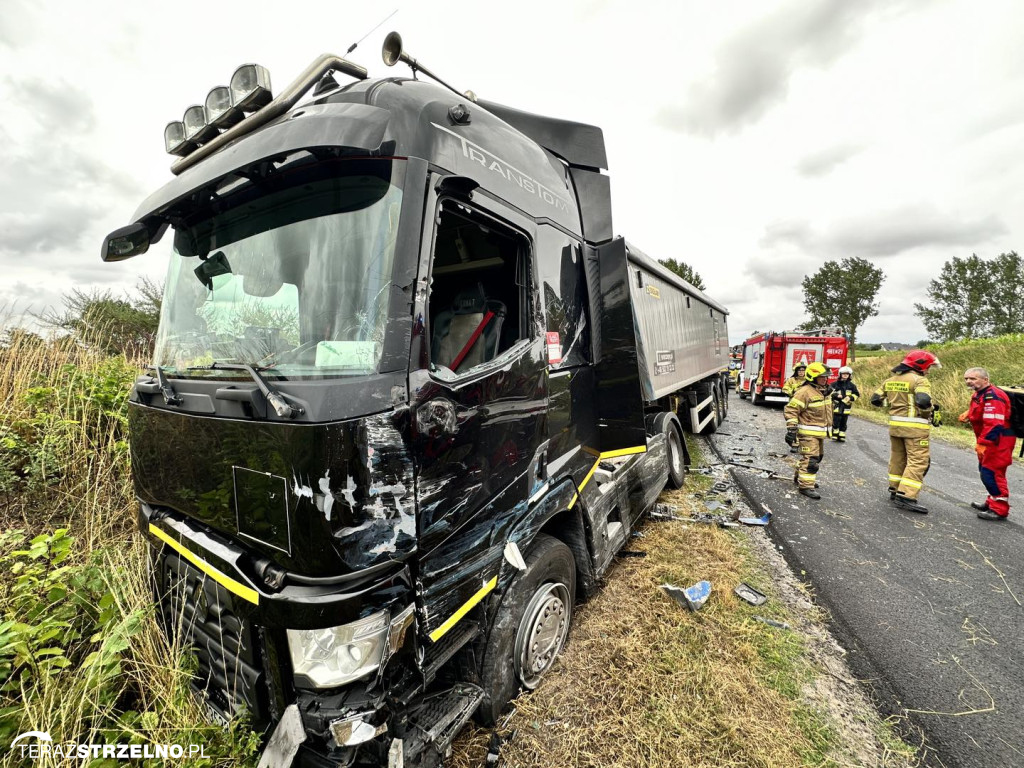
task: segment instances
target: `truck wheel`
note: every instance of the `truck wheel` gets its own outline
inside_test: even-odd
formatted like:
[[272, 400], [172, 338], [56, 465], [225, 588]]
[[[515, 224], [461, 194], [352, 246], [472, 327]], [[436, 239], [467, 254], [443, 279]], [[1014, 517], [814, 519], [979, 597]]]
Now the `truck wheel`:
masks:
[[668, 482], [673, 489], [680, 489], [684, 485], [686, 473], [686, 456], [681, 433], [679, 428], [672, 418], [666, 418], [664, 428], [667, 446]]
[[522, 688], [533, 690], [551, 667], [567, 638], [571, 622], [575, 597], [576, 571], [572, 553], [564, 543], [548, 535], [538, 534], [526, 558], [526, 569], [517, 576], [505, 594], [495, 616], [484, 652], [481, 667], [481, 682], [484, 698], [477, 712], [477, 718], [483, 725], [494, 725], [507, 704]]
[[751, 392], [751, 400], [752, 404], [756, 406], [760, 406], [764, 404], [763, 396], [759, 395], [755, 387]]
[[721, 399], [717, 388], [713, 388], [712, 393], [713, 402], [712, 407], [714, 416], [705, 426], [701, 434], [709, 435], [716, 432], [721, 420]]

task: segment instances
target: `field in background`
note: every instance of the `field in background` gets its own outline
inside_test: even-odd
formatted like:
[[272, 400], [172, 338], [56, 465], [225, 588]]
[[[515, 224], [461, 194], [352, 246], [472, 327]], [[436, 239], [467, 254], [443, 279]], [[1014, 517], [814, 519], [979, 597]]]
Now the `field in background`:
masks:
[[[966, 446], [974, 445], [974, 437], [970, 427], [957, 423], [957, 416], [968, 408], [972, 392], [964, 385], [963, 374], [970, 367], [982, 367], [988, 369], [994, 385], [1024, 385], [1024, 335], [1017, 334], [995, 338], [928, 346], [928, 349], [938, 356], [943, 367], [928, 372], [933, 397], [943, 410], [943, 426], [932, 431], [933, 437]], [[854, 405], [854, 413], [880, 423], [887, 421], [887, 415], [880, 409], [870, 406], [870, 396], [891, 373], [891, 368], [901, 362], [906, 351], [885, 353], [871, 358], [859, 359], [853, 364], [854, 379], [863, 396]]]

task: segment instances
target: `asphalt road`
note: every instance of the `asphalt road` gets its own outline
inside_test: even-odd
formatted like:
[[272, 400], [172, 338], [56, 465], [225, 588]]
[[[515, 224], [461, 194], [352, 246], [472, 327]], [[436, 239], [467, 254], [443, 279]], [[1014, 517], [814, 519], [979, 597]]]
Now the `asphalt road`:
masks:
[[797, 575], [812, 586], [817, 601], [831, 613], [835, 633], [847, 650], [853, 673], [870, 685], [882, 713], [908, 717], [912, 732], [924, 734], [926, 764], [948, 768], [1024, 766], [1024, 472], [1019, 464], [1010, 468], [1011, 516], [1006, 522], [989, 522], [978, 519], [968, 502], [985, 498], [974, 452], [933, 440], [932, 463], [920, 500], [931, 511], [926, 515], [899, 510], [889, 502], [887, 488], [888, 436], [886, 427], [851, 417], [846, 444], [827, 442], [819, 478], [820, 502], [796, 494], [792, 479], [795, 458], [784, 442], [784, 420], [780, 406], [754, 406], [731, 393], [729, 417], [711, 441], [723, 459], [777, 471], [782, 477], [770, 477], [764, 472], [736, 468], [733, 474], [753, 504], [774, 513], [768, 529]]

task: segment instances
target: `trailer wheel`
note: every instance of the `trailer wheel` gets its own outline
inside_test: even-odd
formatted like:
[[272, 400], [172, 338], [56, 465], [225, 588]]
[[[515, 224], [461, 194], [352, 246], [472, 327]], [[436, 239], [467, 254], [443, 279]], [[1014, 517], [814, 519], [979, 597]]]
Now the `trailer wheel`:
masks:
[[721, 421], [721, 399], [717, 387], [713, 387], [711, 392], [713, 401], [712, 406], [714, 416], [705, 426], [701, 433], [707, 435], [715, 433]]
[[575, 561], [569, 548], [561, 541], [545, 534], [538, 534], [526, 558], [526, 569], [517, 576], [505, 594], [497, 611], [484, 651], [481, 667], [481, 682], [484, 698], [477, 712], [477, 718], [483, 725], [494, 725], [507, 704], [522, 688], [533, 691], [553, 664], [567, 638], [572, 618], [575, 597], [576, 577]]

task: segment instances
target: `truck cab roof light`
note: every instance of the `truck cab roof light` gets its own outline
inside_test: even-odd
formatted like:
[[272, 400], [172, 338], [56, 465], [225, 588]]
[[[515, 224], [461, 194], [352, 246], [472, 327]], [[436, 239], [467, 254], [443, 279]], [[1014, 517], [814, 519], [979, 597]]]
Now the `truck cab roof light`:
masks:
[[252, 112], [268, 104], [272, 99], [270, 78], [268, 70], [260, 65], [248, 64], [237, 68], [230, 80], [231, 101], [234, 106], [246, 112]]
[[219, 132], [216, 128], [208, 123], [204, 105], [191, 105], [185, 112], [183, 118], [186, 139], [198, 144], [202, 144], [217, 136]]
[[231, 102], [231, 89], [227, 86], [219, 86], [211, 89], [205, 100], [206, 117], [209, 123], [219, 129], [225, 129], [234, 125], [243, 119], [244, 115], [241, 109], [233, 106]]
[[198, 146], [196, 142], [188, 140], [185, 134], [185, 127], [183, 121], [172, 121], [166, 125], [164, 132], [165, 148], [168, 153], [173, 155], [184, 156], [195, 150]]

